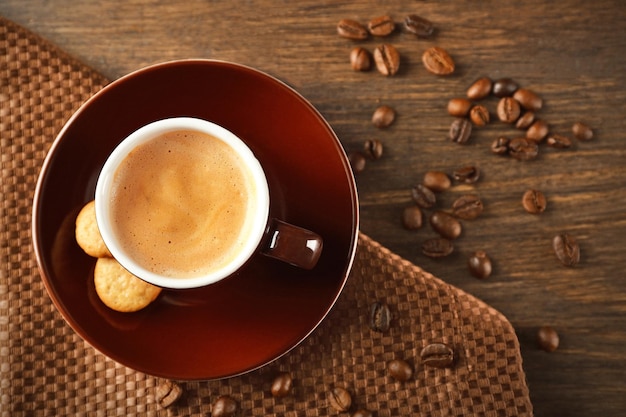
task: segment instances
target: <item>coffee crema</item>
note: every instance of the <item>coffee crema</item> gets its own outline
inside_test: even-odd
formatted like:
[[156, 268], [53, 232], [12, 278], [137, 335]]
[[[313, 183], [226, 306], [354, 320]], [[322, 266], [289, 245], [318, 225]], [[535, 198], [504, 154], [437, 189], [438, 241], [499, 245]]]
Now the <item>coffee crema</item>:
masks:
[[251, 232], [257, 197], [253, 175], [249, 171], [244, 160], [228, 144], [208, 134], [190, 130], [178, 130], [162, 134], [137, 147], [124, 160], [114, 175], [111, 199], [111, 218], [119, 243], [128, 256], [145, 269], [171, 278], [195, 278], [213, 272], [230, 263], [240, 252]]

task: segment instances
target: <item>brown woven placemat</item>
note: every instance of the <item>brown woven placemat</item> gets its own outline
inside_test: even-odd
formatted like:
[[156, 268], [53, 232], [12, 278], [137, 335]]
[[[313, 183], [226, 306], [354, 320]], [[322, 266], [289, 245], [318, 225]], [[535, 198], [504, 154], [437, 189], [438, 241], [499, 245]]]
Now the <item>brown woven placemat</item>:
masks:
[[[32, 201], [37, 176], [45, 154], [60, 128], [81, 103], [106, 84], [108, 80], [34, 34], [0, 16], [0, 122], [1, 166], [0, 211], [3, 225], [0, 234], [0, 417], [26, 415], [210, 415], [212, 403], [221, 395], [230, 395], [238, 402], [242, 415], [277, 415], [322, 416], [339, 414], [328, 405], [327, 392], [336, 385], [348, 389], [353, 397], [352, 411], [365, 407], [380, 417], [402, 415], [447, 416], [483, 415], [488, 416], [533, 415], [524, 375], [518, 341], [510, 323], [497, 311], [468, 294], [437, 279], [361, 234], [353, 272], [338, 302], [322, 325], [296, 349], [265, 367], [242, 376], [220, 381], [182, 383], [185, 393], [178, 403], [164, 411], [155, 403], [155, 387], [163, 381], [121, 366], [93, 349], [71, 330], [52, 304], [39, 277], [32, 249], [30, 226]], [[446, 369], [427, 368], [420, 363], [419, 352], [427, 343], [442, 342], [454, 348], [458, 358], [454, 366]], [[369, 307], [375, 300], [389, 304], [394, 318], [389, 332], [377, 333], [368, 328]], [[271, 380], [280, 371], [289, 371], [295, 380], [292, 395], [275, 400], [270, 393]], [[395, 382], [386, 372], [386, 363], [393, 359], [406, 359], [415, 369], [413, 378], [403, 383]]]

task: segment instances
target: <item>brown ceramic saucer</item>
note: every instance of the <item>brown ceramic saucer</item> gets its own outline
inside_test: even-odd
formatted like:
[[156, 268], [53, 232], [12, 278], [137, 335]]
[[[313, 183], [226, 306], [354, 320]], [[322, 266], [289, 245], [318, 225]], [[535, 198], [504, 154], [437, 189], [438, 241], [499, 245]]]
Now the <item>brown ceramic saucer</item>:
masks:
[[[344, 287], [355, 254], [358, 230], [358, 206], [355, 182], [340, 142], [319, 113], [301, 96], [283, 83], [254, 69], [226, 62], [203, 60], [189, 60], [165, 63], [138, 71], [113, 82], [88, 100], [68, 122], [57, 137], [44, 163], [37, 186], [33, 214], [33, 236], [35, 252], [43, 280], [53, 302], [71, 327], [92, 346], [123, 365], [151, 375], [182, 380], [223, 378], [253, 370], [283, 355], [307, 337], [326, 316]], [[272, 216], [315, 231], [324, 238], [324, 249], [318, 265], [310, 272], [258, 255], [234, 276], [213, 285], [194, 290], [165, 290], [151, 306], [137, 313], [117, 313], [105, 307], [94, 293], [92, 276], [95, 260], [84, 254], [74, 241], [74, 221], [79, 209], [93, 197], [98, 173], [108, 155], [121, 140], [134, 130], [152, 121], [173, 116], [189, 116], [207, 119], [226, 127], [246, 142], [264, 166], [270, 187]]]

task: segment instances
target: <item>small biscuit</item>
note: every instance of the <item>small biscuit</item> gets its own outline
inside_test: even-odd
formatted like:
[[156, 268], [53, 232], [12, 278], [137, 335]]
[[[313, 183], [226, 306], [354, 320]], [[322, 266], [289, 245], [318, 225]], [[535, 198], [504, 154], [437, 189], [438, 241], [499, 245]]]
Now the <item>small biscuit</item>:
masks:
[[96, 220], [95, 209], [95, 201], [92, 200], [83, 207], [76, 218], [76, 226], [75, 230], [76, 240], [79, 246], [89, 255], [93, 257], [110, 257], [112, 256], [105, 244], [100, 233]]
[[114, 258], [99, 258], [96, 263], [94, 274], [94, 280], [96, 292], [105, 305], [114, 310], [122, 312], [133, 312], [144, 308], [157, 298], [161, 291], [161, 288], [148, 283], [133, 275], [125, 269]]

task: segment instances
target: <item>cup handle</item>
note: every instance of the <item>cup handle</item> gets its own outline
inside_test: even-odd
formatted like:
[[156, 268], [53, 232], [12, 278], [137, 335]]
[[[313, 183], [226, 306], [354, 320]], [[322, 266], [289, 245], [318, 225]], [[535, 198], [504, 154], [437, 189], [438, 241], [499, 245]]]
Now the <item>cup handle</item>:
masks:
[[298, 267], [309, 270], [313, 269], [317, 263], [321, 254], [323, 245], [323, 240], [318, 234], [303, 228], [276, 219], [272, 219], [269, 225], [266, 242], [261, 251], [266, 256], [277, 259]]

